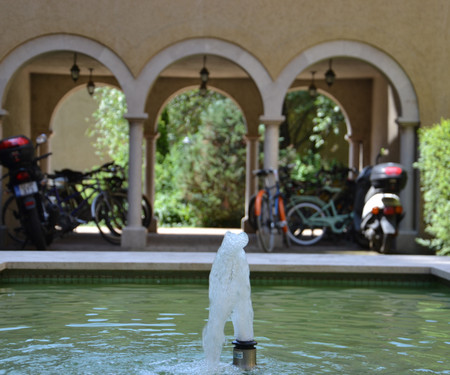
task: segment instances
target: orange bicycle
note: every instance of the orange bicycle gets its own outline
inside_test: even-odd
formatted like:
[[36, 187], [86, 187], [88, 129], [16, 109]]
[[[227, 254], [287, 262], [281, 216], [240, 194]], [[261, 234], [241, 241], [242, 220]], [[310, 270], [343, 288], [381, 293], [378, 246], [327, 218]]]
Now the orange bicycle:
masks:
[[[274, 244], [275, 233], [282, 233], [284, 243], [288, 248], [290, 245], [290, 240], [288, 234], [288, 228], [286, 218], [284, 202], [280, 187], [277, 169], [261, 169], [253, 172], [256, 176], [265, 178], [265, 184], [264, 188], [260, 190], [256, 196], [254, 210], [256, 221], [258, 242], [261, 248], [266, 252], [273, 252]], [[275, 181], [275, 185], [270, 185], [269, 176], [273, 175]]]

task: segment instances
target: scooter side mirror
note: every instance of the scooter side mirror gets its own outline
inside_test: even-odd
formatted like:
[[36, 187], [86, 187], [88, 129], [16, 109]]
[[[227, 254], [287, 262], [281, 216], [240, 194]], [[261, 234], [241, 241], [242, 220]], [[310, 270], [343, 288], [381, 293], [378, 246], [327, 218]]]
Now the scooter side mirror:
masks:
[[379, 164], [379, 161], [381, 157], [389, 155], [389, 149], [385, 148], [382, 147], [379, 152], [376, 158], [375, 164]]
[[46, 134], [44, 133], [40, 134], [36, 139], [36, 144], [39, 145], [43, 144], [43, 143], [47, 142], [47, 138], [48, 139]]
[[389, 155], [389, 149], [385, 148], [381, 148], [380, 150], [380, 154], [381, 156], [385, 156]]

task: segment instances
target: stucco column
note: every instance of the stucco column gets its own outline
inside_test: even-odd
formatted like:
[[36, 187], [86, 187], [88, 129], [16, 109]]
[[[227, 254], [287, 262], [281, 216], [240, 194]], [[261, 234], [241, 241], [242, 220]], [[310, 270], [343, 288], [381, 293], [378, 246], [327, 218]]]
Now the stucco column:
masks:
[[[39, 156], [41, 156], [50, 152], [51, 152], [50, 147], [51, 142], [50, 139], [53, 133], [49, 131], [45, 132], [39, 132], [38, 135], [43, 134], [47, 135], [47, 141], [44, 143], [38, 146], [38, 152]], [[52, 156], [51, 155], [39, 161], [39, 165], [41, 169], [44, 173], [48, 173], [50, 172], [51, 160]], [[33, 138], [33, 143], [35, 142], [37, 135], [34, 140]]]
[[400, 225], [399, 233], [397, 241], [397, 247], [399, 251], [410, 251], [418, 247], [415, 241], [417, 234], [417, 230], [415, 220], [417, 216], [418, 198], [415, 191], [417, 185], [413, 165], [416, 159], [416, 129], [420, 123], [416, 122], [405, 121], [400, 118], [396, 120], [400, 128], [400, 162], [407, 172], [408, 180], [404, 189], [400, 194], [401, 201], [404, 209], [405, 216]]
[[279, 146], [279, 130], [280, 124], [284, 121], [284, 117], [274, 118], [268, 118], [263, 116], [259, 119], [265, 126], [264, 151], [264, 168], [270, 168], [274, 169], [278, 168]]
[[348, 167], [352, 170], [351, 175], [352, 178], [356, 178], [358, 174], [359, 168], [359, 150], [360, 140], [357, 139], [356, 140], [354, 136], [345, 135], [345, 139], [349, 144], [349, 146]]
[[127, 220], [128, 220], [127, 226], [123, 230], [121, 240], [121, 246], [129, 248], [141, 248], [145, 247], [147, 238], [147, 230], [142, 226], [141, 217], [142, 181], [142, 156], [143, 130], [144, 122], [147, 118], [146, 114], [136, 116], [128, 115], [123, 116], [129, 121], [129, 152], [128, 201], [129, 207]]
[[[0, 247], [4, 249], [7, 241], [7, 233], [6, 228], [4, 225], [1, 215], [0, 216]], [[0, 139], [4, 138], [3, 137], [3, 117], [7, 116], [7, 111], [0, 108]], [[3, 207], [3, 184], [4, 183], [0, 182], [0, 207]], [[3, 176], [3, 168], [0, 164], [0, 176]]]
[[251, 197], [257, 192], [258, 186], [257, 178], [253, 174], [253, 170], [257, 170], [258, 165], [259, 137], [260, 136], [255, 136], [245, 135], [246, 145], [246, 173], [245, 196], [245, 217], [241, 221], [241, 226], [244, 231], [249, 233], [254, 232], [254, 229], [249, 225], [248, 220], [248, 208]]
[[[280, 125], [284, 120], [284, 115], [277, 118], [270, 118], [263, 116], [259, 119], [265, 126], [264, 149], [264, 168], [278, 169], [279, 159], [279, 129]], [[275, 246], [279, 247], [283, 246], [282, 236], [280, 234], [275, 236]], [[269, 176], [268, 180], [271, 185], [275, 183], [273, 176]]]
[[155, 133], [151, 134], [145, 134], [146, 144], [146, 153], [145, 186], [145, 194], [149, 200], [152, 208], [152, 219], [148, 231], [156, 233], [157, 231], [157, 221], [154, 215], [155, 189], [155, 174], [156, 152], [156, 142], [160, 135], [159, 133]]

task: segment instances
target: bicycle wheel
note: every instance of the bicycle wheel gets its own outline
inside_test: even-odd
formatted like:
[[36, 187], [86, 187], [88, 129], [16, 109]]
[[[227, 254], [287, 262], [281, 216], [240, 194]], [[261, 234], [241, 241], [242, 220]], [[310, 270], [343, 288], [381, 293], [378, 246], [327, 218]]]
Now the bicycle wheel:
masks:
[[[142, 195], [141, 206], [141, 215], [142, 225], [144, 228], [148, 228], [150, 226], [152, 218], [152, 214], [153, 214], [151, 205], [148, 199], [145, 195]], [[111, 194], [115, 197], [117, 203], [121, 202], [120, 203], [120, 209], [125, 215], [125, 221], [127, 216], [128, 210], [128, 196], [126, 191], [122, 191], [120, 192], [115, 192]]]
[[[124, 192], [114, 192], [114, 193], [99, 196], [94, 203], [95, 221], [101, 235], [109, 242], [115, 244], [119, 244], [123, 228], [125, 228], [127, 224], [128, 205], [127, 194]], [[150, 203], [144, 195], [142, 198], [141, 209], [142, 225], [146, 228], [150, 225], [152, 217], [152, 209]]]
[[28, 237], [37, 250], [46, 250], [47, 246], [47, 241], [44, 229], [41, 222], [37, 208], [35, 208], [26, 211], [23, 218], [23, 226]]
[[272, 207], [269, 200], [268, 196], [265, 194], [258, 194], [255, 207], [256, 218], [257, 228], [257, 234], [258, 242], [265, 252], [272, 252], [274, 245], [274, 225], [272, 211]]
[[317, 219], [322, 218], [326, 216], [319, 206], [315, 204], [307, 202], [303, 202], [296, 205], [291, 208], [288, 213], [287, 218], [289, 232], [288, 234], [292, 241], [300, 245], [311, 245], [320, 241], [326, 233], [326, 227], [317, 222]]
[[285, 247], [289, 248], [291, 244], [291, 243], [289, 235], [289, 229], [287, 224], [287, 220], [286, 218], [284, 201], [282, 197], [278, 197], [278, 216], [279, 214], [278, 222], [280, 227], [282, 231], [283, 242], [285, 246]]
[[2, 214], [2, 221], [6, 228], [8, 236], [23, 247], [27, 240], [27, 236], [23, 227], [20, 220], [20, 215], [15, 198], [11, 195], [6, 201], [3, 207]]
[[126, 216], [127, 212], [124, 203], [125, 199], [121, 196], [116, 194], [104, 195], [99, 196], [94, 203], [94, 219], [101, 235], [104, 239], [113, 244], [120, 244], [120, 241], [122, 230], [126, 225]]
[[257, 229], [257, 224], [256, 220], [255, 207], [256, 197], [255, 195], [251, 197], [250, 200], [248, 208], [248, 221], [251, 227], [256, 231]]
[[146, 229], [150, 226], [153, 214], [152, 207], [148, 199], [144, 194], [142, 197], [142, 224]]

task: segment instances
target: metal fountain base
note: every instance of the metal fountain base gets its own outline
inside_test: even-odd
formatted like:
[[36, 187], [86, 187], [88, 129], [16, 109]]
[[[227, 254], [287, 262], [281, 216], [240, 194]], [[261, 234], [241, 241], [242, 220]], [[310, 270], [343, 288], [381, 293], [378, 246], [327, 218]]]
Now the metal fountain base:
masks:
[[232, 342], [235, 346], [233, 350], [233, 364], [243, 370], [250, 370], [256, 366], [256, 349], [254, 346], [258, 343], [252, 340], [248, 341], [242, 341], [236, 340]]

